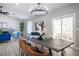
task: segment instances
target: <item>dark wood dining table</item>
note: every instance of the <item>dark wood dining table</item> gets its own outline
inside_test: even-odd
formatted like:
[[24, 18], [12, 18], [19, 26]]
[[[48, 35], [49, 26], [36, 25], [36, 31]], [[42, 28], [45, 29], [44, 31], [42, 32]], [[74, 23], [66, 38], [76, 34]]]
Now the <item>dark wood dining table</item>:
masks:
[[35, 43], [40, 45], [49, 49], [49, 55], [52, 56], [52, 50], [56, 51], [57, 52], [61, 52], [61, 56], [64, 56], [65, 54], [65, 49], [72, 45], [73, 44], [75, 43], [73, 42], [67, 41], [60, 39], [52, 39], [44, 40], [40, 40], [36, 38], [33, 38], [31, 41]]

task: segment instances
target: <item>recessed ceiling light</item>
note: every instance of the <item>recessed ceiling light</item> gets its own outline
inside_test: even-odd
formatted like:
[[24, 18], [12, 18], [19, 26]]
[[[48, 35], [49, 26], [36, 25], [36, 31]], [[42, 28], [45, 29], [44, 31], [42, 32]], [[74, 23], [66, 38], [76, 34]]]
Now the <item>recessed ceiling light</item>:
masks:
[[19, 5], [19, 3], [16, 3], [16, 5]]

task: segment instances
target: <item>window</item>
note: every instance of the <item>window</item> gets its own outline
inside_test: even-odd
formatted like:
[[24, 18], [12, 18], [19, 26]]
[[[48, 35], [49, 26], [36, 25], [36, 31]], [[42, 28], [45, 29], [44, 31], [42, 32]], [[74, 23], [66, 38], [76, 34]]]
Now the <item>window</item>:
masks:
[[74, 33], [73, 28], [73, 21], [74, 17], [72, 16], [67, 16], [69, 17], [60, 18], [53, 20], [53, 28], [52, 26], [53, 32], [53, 37], [56, 39], [61, 39], [69, 41], [73, 41], [73, 31]]
[[28, 21], [28, 33], [29, 35], [32, 31], [32, 22], [30, 21]]
[[0, 22], [0, 28], [7, 28], [7, 22]]

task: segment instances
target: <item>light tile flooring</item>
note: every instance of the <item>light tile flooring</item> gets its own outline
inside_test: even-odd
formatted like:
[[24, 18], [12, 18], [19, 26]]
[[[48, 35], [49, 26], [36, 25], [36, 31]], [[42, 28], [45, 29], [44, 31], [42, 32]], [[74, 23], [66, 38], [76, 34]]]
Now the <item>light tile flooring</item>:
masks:
[[[13, 40], [8, 42], [2, 43], [0, 43], [0, 56], [20, 56], [19, 49], [18, 40]], [[65, 52], [66, 50], [66, 55], [69, 56], [79, 56], [79, 50], [73, 49], [69, 47], [69, 48], [66, 49]], [[52, 51], [54, 56], [60, 56], [60, 52], [58, 53], [57, 53], [54, 51]]]

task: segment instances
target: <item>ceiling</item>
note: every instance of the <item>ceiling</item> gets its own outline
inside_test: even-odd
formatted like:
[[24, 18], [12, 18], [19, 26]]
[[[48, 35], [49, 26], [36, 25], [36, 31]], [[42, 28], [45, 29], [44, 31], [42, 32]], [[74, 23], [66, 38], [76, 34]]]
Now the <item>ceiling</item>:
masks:
[[[32, 17], [32, 16], [29, 11], [30, 8], [32, 8], [30, 7], [36, 3], [18, 3], [20, 4], [14, 3], [0, 3], [0, 5], [4, 6], [3, 7], [3, 11], [7, 11], [11, 13], [12, 14], [8, 16], [10, 16], [18, 19], [27, 19], [31, 17]], [[63, 6], [68, 5], [68, 3], [43, 3], [43, 5], [44, 5], [48, 8], [48, 12], [55, 10], [57, 8], [59, 8]]]

